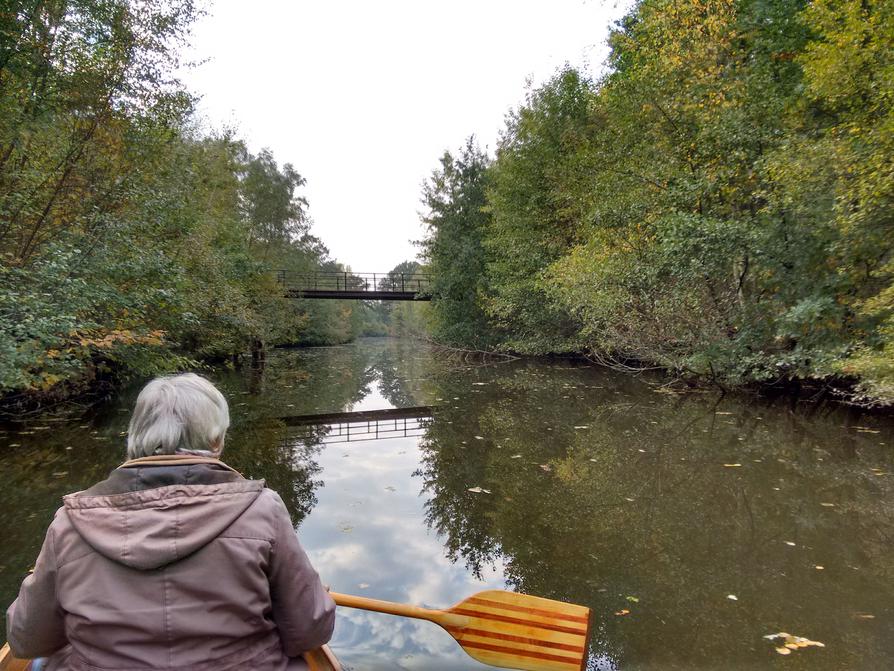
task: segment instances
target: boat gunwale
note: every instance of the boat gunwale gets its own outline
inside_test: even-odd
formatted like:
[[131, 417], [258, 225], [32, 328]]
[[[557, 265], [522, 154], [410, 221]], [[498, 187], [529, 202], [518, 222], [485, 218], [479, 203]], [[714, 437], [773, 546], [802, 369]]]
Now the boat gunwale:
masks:
[[[309, 671], [342, 671], [342, 667], [328, 645], [324, 645], [317, 649], [303, 654], [303, 656], [308, 665]], [[31, 660], [25, 660], [14, 657], [8, 643], [4, 643], [0, 649], [0, 671], [28, 671]]]

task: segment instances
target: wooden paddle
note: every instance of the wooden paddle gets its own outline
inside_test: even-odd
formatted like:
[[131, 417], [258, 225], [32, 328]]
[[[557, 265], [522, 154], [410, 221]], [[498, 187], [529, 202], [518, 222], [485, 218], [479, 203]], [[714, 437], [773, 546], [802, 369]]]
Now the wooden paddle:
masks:
[[427, 620], [436, 623], [452, 635], [468, 654], [480, 662], [494, 666], [529, 671], [577, 671], [585, 669], [588, 650], [587, 646], [590, 623], [590, 609], [582, 606], [500, 590], [487, 590], [476, 594], [445, 610], [434, 610], [408, 605], [330, 592], [337, 605]]

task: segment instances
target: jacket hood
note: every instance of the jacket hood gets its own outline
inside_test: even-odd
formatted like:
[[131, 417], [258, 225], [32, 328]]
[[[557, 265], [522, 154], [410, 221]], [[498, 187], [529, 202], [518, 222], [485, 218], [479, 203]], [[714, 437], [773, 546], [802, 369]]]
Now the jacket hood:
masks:
[[109, 479], [89, 490], [64, 497], [64, 507], [75, 529], [92, 548], [109, 559], [132, 568], [143, 570], [157, 569], [182, 559], [199, 550], [223, 532], [257, 499], [264, 487], [264, 481], [247, 480], [234, 473], [224, 473], [210, 466], [174, 466], [116, 470]]

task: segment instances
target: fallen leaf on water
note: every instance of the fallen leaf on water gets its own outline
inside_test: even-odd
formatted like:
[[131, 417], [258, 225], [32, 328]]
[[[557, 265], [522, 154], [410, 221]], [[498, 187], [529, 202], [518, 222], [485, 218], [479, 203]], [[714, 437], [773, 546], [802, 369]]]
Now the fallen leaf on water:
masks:
[[627, 609], [623, 609], [614, 613], [617, 616], [625, 616], [629, 614], [631, 612]]
[[796, 543], [789, 541], [784, 541], [785, 544], [789, 546], [794, 547], [796, 546]]
[[719, 411], [714, 413], [717, 415], [732, 415], [735, 413], [729, 412], [723, 412]]
[[634, 603], [638, 603], [639, 602], [639, 598], [634, 596], [626, 596], [626, 600]]
[[510, 457], [510, 459], [517, 459], [522, 457], [522, 455], [520, 454], [515, 454]]
[[587, 429], [590, 427], [586, 425], [581, 425], [579, 426], [574, 426], [574, 429], [582, 430], [583, 429]]
[[863, 619], [868, 620], [875, 619], [875, 615], [866, 613], [856, 613], [854, 617], [857, 619]]
[[824, 507], [833, 507], [837, 504], [829, 502], [828, 502], [823, 502], [819, 504]]
[[817, 570], [824, 570], [824, 566], [820, 565], [816, 565], [813, 567]]
[[477, 435], [473, 437], [477, 440], [484, 440], [484, 437]]
[[636, 500], [633, 498], [629, 497], [625, 497], [625, 500], [629, 502], [633, 502]]
[[741, 467], [741, 463], [724, 463], [723, 466], [729, 468], [737, 467]]
[[739, 600], [737, 596], [733, 594], [729, 594], [728, 596], [727, 594], [727, 599], [734, 601], [735, 601]]
[[475, 386], [484, 386], [488, 383], [480, 382], [473, 382], [472, 385]]
[[778, 632], [780, 633], [766, 635], [762, 638], [772, 641], [781, 640], [784, 646], [775, 647], [776, 652], [780, 654], [787, 655], [793, 650], [812, 646], [819, 647], [826, 647], [823, 643], [818, 641], [814, 641], [807, 638], [790, 634], [786, 632]]
[[489, 494], [492, 492], [489, 490], [484, 489], [479, 486], [475, 487], [469, 488], [467, 491], [475, 493], [484, 493]]
[[546, 472], [550, 472], [553, 468], [548, 464], [540, 464], [540, 468]]

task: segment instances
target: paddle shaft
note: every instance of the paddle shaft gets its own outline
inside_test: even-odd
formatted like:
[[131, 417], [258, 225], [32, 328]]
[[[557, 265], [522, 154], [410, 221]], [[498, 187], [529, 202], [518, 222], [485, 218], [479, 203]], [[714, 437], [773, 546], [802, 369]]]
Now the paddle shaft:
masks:
[[352, 595], [330, 592], [330, 596], [341, 606], [421, 619], [433, 622], [443, 627], [456, 627], [461, 628], [467, 625], [469, 618], [465, 616], [453, 614], [443, 610], [426, 609], [421, 607]]

